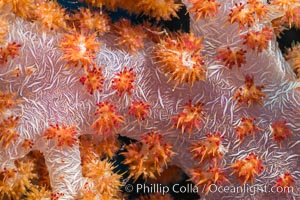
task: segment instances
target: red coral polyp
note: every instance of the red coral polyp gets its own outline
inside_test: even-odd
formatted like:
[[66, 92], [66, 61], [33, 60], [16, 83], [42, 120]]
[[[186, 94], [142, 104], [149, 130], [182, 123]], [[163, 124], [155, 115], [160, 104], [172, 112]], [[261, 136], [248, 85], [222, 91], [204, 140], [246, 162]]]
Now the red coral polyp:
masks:
[[44, 138], [48, 139], [52, 139], [56, 141], [56, 146], [61, 147], [65, 146], [70, 147], [74, 147], [72, 146], [78, 143], [78, 141], [76, 135], [78, 135], [78, 133], [75, 126], [67, 126], [63, 124], [60, 127], [58, 124], [52, 125], [54, 124], [49, 124], [50, 127], [46, 129], [45, 133], [43, 135]]
[[191, 135], [193, 130], [194, 130], [195, 127], [198, 130], [200, 130], [200, 126], [205, 123], [204, 118], [205, 116], [203, 107], [204, 103], [200, 102], [197, 103], [193, 105], [191, 101], [184, 106], [184, 107], [183, 111], [176, 116], [173, 117], [173, 119], [175, 126], [176, 129], [181, 129], [181, 133], [183, 134], [187, 129], [187, 132]]
[[8, 62], [8, 58], [14, 59], [15, 57], [19, 55], [19, 51], [22, 45], [15, 42], [14, 42], [7, 44], [7, 46], [5, 47], [1, 47], [0, 50], [0, 64], [4, 64]]
[[129, 107], [129, 111], [128, 113], [132, 115], [136, 118], [136, 119], [139, 124], [141, 120], [145, 120], [147, 118], [145, 117], [150, 117], [150, 113], [149, 115], [150, 109], [150, 104], [142, 101], [137, 101], [135, 99]]
[[104, 80], [104, 78], [102, 72], [102, 68], [98, 67], [94, 67], [90, 70], [86, 70], [86, 75], [81, 77], [80, 80], [80, 82], [84, 85], [85, 85], [87, 92], [88, 92], [92, 95], [93, 95], [95, 91], [103, 92], [102, 91]]
[[234, 169], [233, 170], [232, 174], [237, 174], [239, 178], [243, 181], [243, 185], [247, 183], [249, 180], [253, 185], [255, 176], [260, 174], [263, 172], [264, 168], [264, 166], [261, 159], [256, 154], [252, 153], [250, 153], [245, 159], [239, 160], [238, 160], [230, 166]]
[[16, 142], [19, 136], [18, 132], [16, 130], [17, 126], [19, 126], [19, 122], [18, 122], [20, 118], [19, 116], [15, 117], [16, 116], [11, 116], [6, 119], [0, 122], [0, 143], [2, 147], [2, 148], [6, 149], [14, 143]]
[[195, 37], [192, 33], [188, 34], [187, 33], [183, 34], [180, 34], [176, 37], [169, 37], [163, 40], [158, 44], [156, 46], [153, 52], [153, 54], [163, 72], [169, 76], [169, 82], [172, 81], [175, 83], [175, 87], [180, 84], [189, 84], [191, 88], [196, 81], [202, 81], [206, 80], [206, 73], [207, 69], [204, 65], [204, 57], [200, 54], [203, 48], [202, 41], [202, 37]]
[[290, 173], [285, 173], [281, 175], [276, 179], [276, 182], [275, 187], [280, 188], [281, 191], [282, 189], [282, 192], [289, 192], [285, 189], [293, 188], [294, 179], [291, 175]]
[[239, 138], [241, 144], [245, 138], [247, 136], [251, 134], [254, 138], [255, 132], [263, 130], [254, 124], [255, 118], [248, 117], [250, 118], [242, 118], [240, 123], [241, 124], [236, 127], [236, 133], [238, 138]]
[[134, 82], [136, 77], [136, 73], [133, 72], [133, 68], [127, 69], [125, 66], [123, 70], [117, 74], [116, 75], [114, 79], [113, 77], [111, 88], [117, 91], [118, 95], [121, 96], [128, 93], [129, 97], [132, 93], [132, 89], [134, 89]]
[[202, 162], [206, 160], [210, 160], [214, 161], [215, 164], [218, 158], [223, 158], [224, 154], [224, 147], [222, 144], [222, 138], [223, 138], [220, 133], [208, 133], [206, 137], [206, 138], [203, 139], [192, 144], [192, 147], [191, 152], [193, 153], [193, 157], [195, 161], [199, 162], [201, 164]]
[[258, 0], [249, 0], [245, 3], [236, 3], [234, 7], [233, 9], [232, 7], [230, 14], [229, 13], [230, 20], [229, 20], [231, 24], [235, 22], [239, 23], [239, 29], [242, 29], [246, 27], [248, 28], [254, 25], [258, 21], [263, 19], [266, 17], [269, 10], [267, 6], [260, 1]]
[[258, 86], [254, 85], [254, 79], [253, 75], [246, 75], [245, 78], [245, 84], [244, 86], [239, 88], [235, 93], [233, 97], [234, 100], [237, 100], [239, 105], [246, 103], [248, 106], [249, 107], [255, 103], [256, 103], [262, 106], [263, 104], [263, 103], [262, 99], [266, 97], [266, 94], [261, 90], [265, 87], [262, 85]]
[[268, 47], [269, 41], [271, 41], [274, 37], [274, 33], [273, 28], [267, 26], [263, 28], [261, 29], [263, 30], [257, 31], [254, 30], [249, 32], [245, 35], [242, 35], [243, 40], [243, 44], [247, 45], [247, 48], [258, 52], [262, 52], [262, 51], [267, 49]]
[[214, 167], [210, 167], [207, 169], [206, 170], [201, 167], [198, 167], [191, 170], [191, 176], [192, 176], [190, 180], [194, 182], [196, 185], [197, 186], [203, 186], [204, 188], [205, 193], [208, 194], [210, 190], [210, 186], [213, 184], [221, 185], [221, 184], [225, 182], [229, 182], [227, 178], [223, 175], [224, 173], [224, 171], [218, 166], [212, 166]]
[[69, 34], [67, 33], [64, 35], [60, 43], [59, 42], [59, 46], [63, 52], [63, 55], [61, 59], [66, 61], [69, 66], [73, 66], [75, 67], [80, 66], [84, 68], [87, 68], [93, 64], [94, 64], [94, 60], [96, 56], [96, 51], [100, 49], [99, 48], [100, 43], [96, 41], [96, 33], [89, 35], [86, 36], [82, 34], [80, 34], [75, 31], [73, 31], [73, 32]]
[[92, 127], [96, 132], [96, 134], [101, 134], [105, 136], [107, 136], [116, 131], [114, 130], [119, 127], [121, 123], [124, 123], [125, 121], [124, 117], [120, 115], [116, 112], [116, 107], [111, 103], [107, 101], [104, 102], [101, 102], [97, 104], [97, 111], [95, 112], [95, 116], [96, 114], [98, 118], [96, 119], [92, 125]]
[[255, 18], [253, 15], [253, 11], [246, 6], [246, 4], [240, 3], [236, 3], [234, 8], [232, 8], [230, 14], [229, 13], [230, 21], [231, 25], [232, 23], [236, 22], [239, 24], [239, 28], [241, 29], [245, 27], [249, 27], [253, 25], [255, 22]]
[[195, 18], [197, 22], [200, 19], [212, 18], [215, 17], [219, 10], [220, 4], [214, 0], [188, 0], [191, 2], [192, 6], [189, 10], [189, 12], [195, 15]]
[[135, 181], [142, 174], [145, 179], [149, 178], [156, 179], [157, 175], [160, 176], [160, 174], [170, 161], [174, 153], [172, 150], [172, 146], [168, 143], [163, 142], [163, 136], [158, 132], [152, 130], [151, 132], [144, 134], [142, 138], [141, 143], [134, 143], [127, 146], [126, 149], [127, 151], [121, 154], [125, 156], [124, 164], [129, 165], [130, 175]]
[[146, 37], [146, 35], [141, 25], [139, 25], [133, 26], [129, 20], [125, 19], [121, 19], [121, 20], [117, 22], [114, 26], [115, 28], [115, 32], [117, 35], [116, 41], [119, 46], [122, 46], [126, 48], [129, 52], [133, 53], [137, 53], [138, 51], [139, 50], [144, 48], [144, 40]]
[[274, 122], [271, 126], [271, 131], [273, 135], [274, 141], [278, 142], [281, 147], [281, 145], [282, 141], [284, 140], [292, 134], [292, 132], [288, 126], [287, 125], [285, 120], [281, 121], [278, 121]]
[[241, 48], [234, 48], [229, 47], [225, 48], [220, 48], [218, 51], [217, 59], [222, 61], [222, 64], [230, 69], [234, 68], [232, 67], [234, 66], [238, 66], [236, 67], [241, 68], [241, 66], [246, 64], [246, 51]]

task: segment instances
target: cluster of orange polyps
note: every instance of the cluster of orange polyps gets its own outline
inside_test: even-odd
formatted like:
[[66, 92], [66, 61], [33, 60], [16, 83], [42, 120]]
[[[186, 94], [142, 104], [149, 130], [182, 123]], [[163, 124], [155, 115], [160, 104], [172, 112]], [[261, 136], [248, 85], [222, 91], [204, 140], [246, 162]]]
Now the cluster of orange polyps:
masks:
[[156, 45], [153, 54], [154, 58], [158, 61], [159, 66], [166, 75], [170, 77], [168, 81], [174, 82], [176, 87], [180, 84], [188, 84], [191, 88], [195, 82], [202, 81], [206, 80], [206, 73], [207, 69], [204, 65], [204, 57], [200, 54], [203, 48], [202, 41], [203, 39], [200, 37], [196, 37], [191, 33], [178, 34], [178, 35], [174, 37], [168, 37], [160, 41], [160, 43]]
[[191, 152], [193, 153], [193, 157], [197, 164], [197, 166], [191, 170], [191, 181], [195, 182], [196, 186], [203, 186], [206, 194], [208, 193], [211, 185], [214, 184], [221, 184], [228, 181], [223, 174], [224, 172], [218, 164], [219, 159], [222, 159], [226, 150], [222, 143], [222, 137], [220, 133], [208, 133], [206, 138], [200, 140], [192, 144]]
[[140, 143], [133, 143], [126, 146], [126, 152], [121, 153], [125, 157], [124, 164], [128, 164], [130, 173], [130, 177], [133, 177], [136, 181], [142, 174], [144, 179], [150, 178], [155, 180], [157, 176], [160, 176], [160, 174], [170, 161], [175, 152], [172, 151], [172, 147], [169, 143], [163, 142], [163, 136], [158, 132], [153, 130], [150, 132], [144, 134]]

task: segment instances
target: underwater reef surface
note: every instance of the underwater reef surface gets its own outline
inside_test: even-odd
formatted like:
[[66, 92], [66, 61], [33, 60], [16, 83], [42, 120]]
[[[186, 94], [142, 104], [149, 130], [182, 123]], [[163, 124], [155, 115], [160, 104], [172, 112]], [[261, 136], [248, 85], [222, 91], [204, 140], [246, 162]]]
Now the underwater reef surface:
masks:
[[[49, 175], [52, 199], [127, 199], [120, 194], [120, 188], [125, 184], [110, 165], [108, 160], [102, 159], [92, 153], [94, 147], [84, 146], [83, 136], [94, 136], [93, 140], [107, 141], [118, 134], [141, 142], [125, 146], [125, 162], [129, 167], [130, 178], [136, 179], [142, 175], [145, 179], [156, 177], [163, 171], [166, 164], [179, 166], [200, 189], [197, 190], [203, 199], [298, 199], [300, 184], [299, 136], [300, 128], [300, 94], [297, 89], [300, 85], [294, 72], [283, 56], [272, 32], [266, 27], [270, 27], [270, 19], [265, 17], [248, 29], [240, 28], [241, 24], [228, 22], [228, 15], [235, 6], [231, 0], [219, 2], [217, 15], [210, 19], [196, 20], [197, 16], [191, 14], [191, 33], [170, 34], [158, 42], [135, 29], [136, 35], [142, 34], [133, 45], [124, 49], [128, 41], [118, 41], [118, 37], [128, 33], [117, 29], [122, 26], [118, 24], [116, 33], [105, 33], [91, 41], [71, 31], [44, 31], [40, 25], [11, 14], [7, 15], [9, 30], [6, 39], [9, 43], [15, 42], [20, 45], [18, 56], [7, 61], [3, 59], [0, 67], [1, 115], [1, 137], [0, 168], [2, 175], [0, 193], [4, 199], [23, 193], [28, 196], [35, 191], [32, 183], [24, 183], [26, 190], [12, 184], [10, 173], [29, 181], [36, 176], [31, 172], [24, 176], [21, 166], [31, 161], [15, 162], [35, 150], [42, 152]], [[219, 185], [236, 187], [250, 184], [256, 191], [254, 195], [250, 192], [210, 192], [209, 186]], [[290, 186], [292, 182], [293, 192], [287, 193], [260, 191], [260, 187], [268, 190], [273, 186]], [[10, 100], [10, 94], [16, 98], [16, 107], [9, 105], [8, 111], [2, 107]], [[145, 102], [148, 106], [131, 109], [135, 101]], [[102, 151], [112, 151], [115, 146], [110, 143], [103, 147]], [[265, 31], [260, 37], [265, 39], [264, 43], [255, 37], [261, 30]], [[4, 187], [16, 189], [19, 193], [14, 193]], [[188, 9], [193, 4], [184, 1]], [[4, 134], [9, 134], [12, 139], [8, 140]], [[17, 125], [6, 125], [18, 121]], [[253, 39], [246, 33], [253, 33]], [[131, 27], [125, 21], [120, 22]], [[18, 119], [10, 118], [14, 114]], [[145, 41], [142, 46], [140, 39]], [[155, 29], [154, 33], [161, 33]]]

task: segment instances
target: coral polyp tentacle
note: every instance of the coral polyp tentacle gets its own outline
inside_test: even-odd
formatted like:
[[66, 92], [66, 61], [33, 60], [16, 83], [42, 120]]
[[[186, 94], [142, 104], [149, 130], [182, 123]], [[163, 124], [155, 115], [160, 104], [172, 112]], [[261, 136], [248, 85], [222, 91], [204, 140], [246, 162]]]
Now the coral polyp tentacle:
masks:
[[204, 66], [205, 62], [201, 52], [203, 48], [202, 41], [202, 37], [197, 37], [192, 34], [183, 33], [178, 35], [173, 38], [169, 37], [161, 41], [155, 48], [153, 54], [163, 72], [169, 76], [169, 81], [173, 81], [175, 83], [175, 87], [180, 84], [188, 83], [192, 87], [196, 81], [202, 81], [206, 80], [206, 67]]
[[195, 103], [197, 104], [192, 104], [192, 102], [190, 100], [184, 107], [183, 111], [177, 115], [173, 117], [174, 125], [175, 128], [177, 129], [181, 129], [181, 133], [183, 134], [187, 129], [188, 134], [191, 135], [193, 130], [196, 128], [198, 130], [200, 130], [201, 126], [201, 124], [205, 124], [205, 120], [204, 119], [206, 115], [205, 115], [203, 107], [204, 103], [200, 102]]

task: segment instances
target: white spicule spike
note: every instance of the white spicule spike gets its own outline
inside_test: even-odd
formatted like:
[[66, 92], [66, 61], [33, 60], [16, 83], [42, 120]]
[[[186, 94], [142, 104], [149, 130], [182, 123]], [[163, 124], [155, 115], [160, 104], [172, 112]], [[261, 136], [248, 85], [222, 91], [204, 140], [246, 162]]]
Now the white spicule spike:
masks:
[[[22, 157], [27, 154], [20, 148], [22, 137], [34, 139], [35, 143], [34, 148], [43, 152], [50, 172], [52, 188], [57, 192], [64, 192], [66, 199], [76, 195], [82, 179], [78, 145], [68, 150], [54, 147], [53, 142], [45, 140], [41, 136], [50, 123], [64, 123], [68, 125], [77, 125], [81, 135], [94, 133], [89, 127], [93, 121], [97, 102], [108, 100], [113, 102], [121, 113], [126, 115], [128, 111], [128, 105], [134, 99], [146, 101], [151, 104], [151, 115], [152, 119], [148, 119], [140, 125], [131, 117], [126, 117], [127, 122], [119, 133], [126, 136], [139, 140], [142, 133], [155, 129], [161, 132], [164, 136], [164, 140], [173, 144], [176, 155], [172, 162], [181, 167], [188, 175], [195, 164], [191, 156], [190, 149], [191, 143], [203, 138], [209, 132], [220, 132], [224, 137], [223, 143], [225, 155], [222, 163], [227, 177], [232, 185], [239, 186], [240, 183], [235, 174], [231, 175], [230, 164], [245, 157], [251, 152], [257, 153], [265, 166], [264, 172], [255, 178], [255, 185], [265, 185], [269, 187], [274, 185], [277, 177], [286, 172], [290, 172], [295, 179], [295, 188], [300, 188], [299, 156], [300, 152], [300, 116], [296, 111], [300, 109], [299, 101], [300, 95], [294, 90], [297, 85], [295, 77], [283, 58], [274, 40], [270, 43], [269, 49], [259, 54], [247, 52], [247, 64], [239, 70], [228, 70], [213, 61], [217, 47], [224, 45], [242, 45], [241, 39], [237, 34], [237, 27], [233, 25], [229, 26], [224, 25], [226, 20], [224, 16], [228, 11], [228, 5], [224, 2], [222, 9], [225, 13], [220, 13], [214, 20], [191, 22], [192, 29], [196, 35], [204, 37], [205, 47], [204, 53], [207, 57], [208, 68], [207, 80], [195, 83], [194, 87], [184, 86], [179, 86], [175, 88], [173, 83], [168, 81], [168, 77], [162, 73], [157, 65], [150, 57], [152, 49], [152, 44], [148, 42], [146, 49], [133, 56], [119, 49], [111, 44], [110, 36], [101, 39], [101, 49], [97, 54], [97, 65], [103, 68], [105, 79], [103, 93], [96, 92], [93, 96], [88, 94], [79, 82], [80, 70], [66, 67], [64, 61], [60, 60], [61, 53], [55, 44], [62, 36], [49, 33], [38, 33], [36, 26], [18, 19], [12, 24], [9, 39], [23, 44], [21, 51], [21, 56], [8, 63], [5, 68], [0, 68], [1, 90], [10, 90], [16, 93], [24, 102], [14, 111], [22, 116], [20, 126], [18, 130], [21, 136], [15, 145], [0, 154], [0, 161], [2, 170], [10, 160]], [[199, 101], [204, 102], [205, 116], [205, 125], [198, 131], [194, 131], [191, 136], [173, 128], [172, 117], [182, 111], [183, 107], [190, 99], [194, 103]], [[244, 76], [249, 73], [253, 74], [256, 85], [265, 85], [264, 91], [268, 96], [264, 101], [264, 106], [255, 105], [249, 108], [243, 105], [239, 107], [232, 97], [236, 90], [244, 84]], [[137, 76], [134, 92], [131, 97], [125, 96], [121, 98], [114, 91], [110, 89], [111, 81], [115, 74], [121, 71], [125, 67], [133, 67]], [[278, 197], [278, 193], [274, 194], [258, 193], [254, 195], [250, 193], [232, 194], [217, 193], [205, 195], [201, 194], [203, 199], [256, 199], [260, 200], [276, 198], [281, 199], [299, 199], [299, 191], [295, 189], [294, 193]], [[254, 139], [249, 135], [239, 146], [235, 131], [235, 127], [239, 124], [242, 117], [255, 117], [257, 125], [264, 130], [256, 132]], [[270, 126], [275, 120], [287, 120], [289, 126], [293, 132], [292, 136], [279, 148], [279, 144], [273, 141]], [[36, 71], [29, 76], [20, 75], [18, 79], [11, 77], [10, 71], [20, 62], [23, 73], [27, 66], [35, 66]], [[56, 160], [61, 156], [67, 159], [63, 161]], [[57, 179], [64, 174], [63, 181]]]

